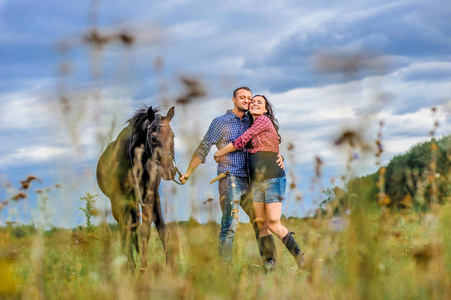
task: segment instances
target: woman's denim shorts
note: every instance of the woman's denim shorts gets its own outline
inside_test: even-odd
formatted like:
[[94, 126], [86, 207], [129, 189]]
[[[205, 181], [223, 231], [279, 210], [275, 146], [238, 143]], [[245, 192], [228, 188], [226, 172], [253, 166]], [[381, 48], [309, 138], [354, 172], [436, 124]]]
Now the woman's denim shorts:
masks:
[[284, 196], [286, 188], [286, 177], [273, 178], [264, 180], [257, 182], [252, 183], [252, 188], [253, 200], [254, 202], [275, 203], [284, 201]]

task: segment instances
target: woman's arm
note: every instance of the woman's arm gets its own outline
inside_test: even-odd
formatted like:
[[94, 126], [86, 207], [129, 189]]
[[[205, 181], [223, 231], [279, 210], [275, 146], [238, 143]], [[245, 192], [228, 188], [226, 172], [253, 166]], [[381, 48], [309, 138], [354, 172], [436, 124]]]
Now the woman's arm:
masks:
[[271, 122], [265, 115], [257, 117], [252, 126], [244, 133], [239, 137], [233, 141], [233, 145], [238, 149], [243, 149], [248, 142], [255, 136], [259, 134], [264, 131], [268, 130], [270, 126], [272, 126]]
[[230, 143], [226, 145], [226, 146], [215, 152], [215, 156], [218, 157], [228, 154], [228, 153], [236, 151], [238, 149], [231, 143]]
[[271, 121], [265, 116], [259, 116], [255, 121], [253, 125], [244, 133], [239, 137], [215, 153], [215, 161], [216, 157], [220, 157], [234, 151], [238, 149], [243, 149], [245, 146], [252, 138], [268, 128], [268, 126], [272, 125]]

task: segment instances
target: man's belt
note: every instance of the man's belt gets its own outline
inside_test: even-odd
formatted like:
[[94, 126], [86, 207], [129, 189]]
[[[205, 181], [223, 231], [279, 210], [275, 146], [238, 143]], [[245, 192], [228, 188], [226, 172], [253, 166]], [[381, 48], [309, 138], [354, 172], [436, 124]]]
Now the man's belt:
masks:
[[212, 184], [217, 181], [221, 179], [226, 177], [230, 172], [228, 169], [226, 172], [220, 174], [216, 177], [210, 181], [210, 184]]

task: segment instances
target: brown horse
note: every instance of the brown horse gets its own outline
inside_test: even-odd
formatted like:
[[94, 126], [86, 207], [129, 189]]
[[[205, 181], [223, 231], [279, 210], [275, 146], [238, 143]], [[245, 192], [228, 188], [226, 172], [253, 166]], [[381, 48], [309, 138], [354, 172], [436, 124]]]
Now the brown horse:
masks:
[[160, 116], [159, 109], [147, 108], [144, 104], [128, 122], [128, 126], [121, 131], [116, 140], [110, 143], [99, 159], [97, 167], [97, 181], [101, 191], [111, 200], [112, 213], [119, 226], [123, 253], [127, 256], [129, 265], [133, 271], [137, 266], [133, 257], [133, 246], [140, 255], [142, 271], [147, 269], [147, 249], [150, 236], [150, 226], [154, 221], [165, 250], [167, 263], [173, 265], [173, 258], [168, 248], [168, 235], [161, 208], [160, 198], [158, 190], [161, 179], [168, 180], [173, 180], [177, 169], [174, 158], [174, 135], [169, 124], [174, 115], [174, 106], [169, 110], [166, 116]]

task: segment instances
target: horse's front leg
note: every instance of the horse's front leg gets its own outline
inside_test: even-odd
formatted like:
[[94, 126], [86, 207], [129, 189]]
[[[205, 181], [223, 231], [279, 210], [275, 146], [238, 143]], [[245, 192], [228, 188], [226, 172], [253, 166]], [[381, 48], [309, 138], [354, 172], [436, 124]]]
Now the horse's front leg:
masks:
[[146, 271], [148, 267], [148, 246], [151, 233], [150, 227], [152, 222], [152, 206], [148, 204], [142, 207], [142, 221], [138, 229], [140, 254], [141, 264], [140, 271]]
[[160, 239], [162, 242], [166, 257], [166, 264], [167, 264], [173, 268], [175, 267], [175, 262], [173, 252], [170, 246], [169, 245], [169, 235], [167, 227], [163, 218], [162, 213], [160, 201], [160, 197], [157, 197], [155, 203], [153, 211], [154, 215], [154, 220]]

